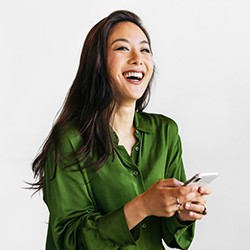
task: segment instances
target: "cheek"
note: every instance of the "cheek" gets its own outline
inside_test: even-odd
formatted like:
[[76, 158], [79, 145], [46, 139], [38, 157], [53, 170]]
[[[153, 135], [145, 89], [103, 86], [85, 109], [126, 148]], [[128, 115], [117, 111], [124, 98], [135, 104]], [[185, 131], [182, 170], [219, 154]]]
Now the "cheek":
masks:
[[148, 69], [148, 71], [153, 72], [154, 68], [154, 62], [152, 58], [148, 59], [147, 58], [146, 62]]
[[150, 60], [151, 69], [153, 72], [154, 68], [154, 64], [155, 66], [153, 59]]
[[107, 67], [110, 73], [111, 74], [115, 74], [117, 71], [119, 67], [119, 60], [118, 62], [117, 58], [113, 57], [111, 58], [107, 58]]
[[116, 64], [112, 64], [114, 63], [110, 60], [111, 61], [107, 61], [107, 67], [109, 75], [113, 78], [115, 74], [115, 70], [114, 65]]
[[148, 67], [149, 77], [150, 79], [153, 75], [154, 69], [154, 64], [152, 64]]

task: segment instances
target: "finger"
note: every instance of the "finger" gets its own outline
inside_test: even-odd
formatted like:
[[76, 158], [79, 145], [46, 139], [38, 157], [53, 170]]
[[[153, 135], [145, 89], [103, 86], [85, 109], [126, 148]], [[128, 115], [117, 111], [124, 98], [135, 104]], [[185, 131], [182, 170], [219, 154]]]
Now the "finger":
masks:
[[192, 221], [193, 220], [200, 220], [205, 216], [203, 214], [194, 212], [193, 211], [189, 211], [188, 214], [189, 219], [187, 219]]
[[174, 178], [169, 178], [171, 179], [164, 179], [159, 181], [159, 184], [163, 187], [179, 187], [183, 185], [183, 182], [179, 181], [178, 180]]
[[178, 213], [177, 213], [179, 218], [184, 221], [192, 221], [201, 220], [204, 216], [203, 214], [197, 213], [193, 211], [190, 211], [185, 209], [183, 210], [178, 211]]
[[205, 205], [207, 201], [206, 198], [207, 197], [203, 195], [199, 195], [201, 196], [198, 196], [192, 200], [192, 203], [201, 204]]
[[181, 203], [184, 203], [188, 201], [192, 201], [196, 199], [198, 200], [198, 197], [202, 196], [200, 195], [202, 194], [198, 193], [198, 188], [194, 186], [189, 186], [191, 187], [183, 187], [176, 189], [175, 188], [176, 193], [176, 197], [178, 197]]
[[189, 203], [184, 204], [184, 208], [187, 210], [197, 213], [203, 214], [206, 209], [205, 205], [203, 204], [198, 204], [187, 202]]
[[177, 207], [175, 211], [179, 211], [183, 209], [183, 205], [180, 201], [179, 198], [176, 198], [176, 204], [177, 202], [176, 207]]
[[201, 194], [205, 195], [209, 195], [211, 193], [211, 189], [207, 186], [202, 186], [198, 188], [198, 192]]
[[179, 186], [180, 187], [184, 185], [184, 182], [182, 182], [176, 179], [174, 179], [175, 181], [176, 186]]

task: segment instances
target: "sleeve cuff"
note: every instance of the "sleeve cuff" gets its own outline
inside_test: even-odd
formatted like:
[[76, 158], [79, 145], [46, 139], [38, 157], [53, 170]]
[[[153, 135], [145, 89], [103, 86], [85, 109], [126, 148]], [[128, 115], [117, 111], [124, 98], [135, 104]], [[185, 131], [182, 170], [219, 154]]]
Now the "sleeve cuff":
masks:
[[122, 246], [131, 245], [136, 245], [135, 239], [132, 235], [136, 235], [136, 238], [139, 238], [138, 234], [140, 234], [137, 232], [132, 234], [128, 228], [124, 212], [123, 207], [111, 213], [99, 218], [97, 222], [97, 227], [101, 237], [110, 242], [111, 244], [116, 245]]
[[[175, 214], [174, 216], [173, 216], [169, 218], [164, 218], [164, 226], [168, 228], [168, 232], [173, 236], [172, 240], [168, 239], [166, 243], [168, 242], [168, 245], [172, 247], [177, 247], [177, 246], [181, 249], [188, 249], [192, 241], [194, 236], [195, 222], [188, 222], [179, 220]], [[172, 242], [173, 239], [176, 243]]]
[[177, 214], [175, 214], [175, 215], [169, 218], [167, 218], [169, 231], [173, 234], [177, 234], [179, 230], [187, 227], [194, 224], [196, 222], [192, 221], [194, 222], [186, 221], [182, 221], [179, 219]]

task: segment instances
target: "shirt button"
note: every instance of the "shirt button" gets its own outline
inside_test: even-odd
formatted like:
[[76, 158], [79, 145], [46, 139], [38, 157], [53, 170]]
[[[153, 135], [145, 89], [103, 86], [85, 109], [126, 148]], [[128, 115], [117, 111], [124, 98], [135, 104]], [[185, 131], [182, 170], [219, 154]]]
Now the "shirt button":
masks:
[[142, 228], [146, 228], [147, 226], [144, 222], [142, 225]]
[[139, 147], [137, 145], [135, 148], [136, 151], [139, 151]]
[[135, 176], [136, 176], [140, 173], [138, 171], [134, 171], [133, 174]]

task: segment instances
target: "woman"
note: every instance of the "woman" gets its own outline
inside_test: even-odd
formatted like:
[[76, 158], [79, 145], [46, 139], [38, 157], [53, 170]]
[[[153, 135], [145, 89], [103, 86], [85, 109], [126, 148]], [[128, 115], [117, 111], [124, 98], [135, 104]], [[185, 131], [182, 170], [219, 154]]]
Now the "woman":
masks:
[[87, 35], [83, 48], [78, 71], [60, 114], [41, 150], [33, 163], [33, 171], [38, 180], [32, 187], [38, 190], [43, 189], [44, 199], [50, 212], [46, 249], [87, 249], [91, 250], [116, 249], [150, 249], [154, 250], [163, 249], [162, 238], [168, 246], [188, 250], [194, 235], [194, 222], [203, 218], [206, 200], [205, 195], [209, 194], [208, 188], [182, 187], [185, 177], [181, 154], [181, 143], [176, 123], [163, 115], [151, 114], [143, 112], [148, 102], [154, 69], [150, 39], [138, 16], [128, 11], [115, 11], [95, 25]]

